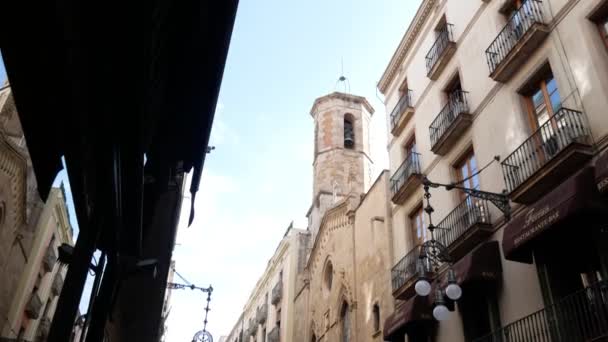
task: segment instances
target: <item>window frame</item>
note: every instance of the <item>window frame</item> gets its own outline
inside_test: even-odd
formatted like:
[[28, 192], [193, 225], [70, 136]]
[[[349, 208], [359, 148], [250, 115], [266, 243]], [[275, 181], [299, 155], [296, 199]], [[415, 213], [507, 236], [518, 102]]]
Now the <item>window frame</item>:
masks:
[[[425, 212], [423, 202], [416, 206], [414, 210], [410, 212], [408, 216], [413, 246], [418, 246], [427, 241], [427, 230], [425, 226], [425, 220], [424, 216]], [[418, 237], [418, 225], [420, 222], [421, 234], [421, 238]]]
[[[481, 188], [481, 182], [478, 174], [472, 177], [473, 173], [479, 172], [479, 164], [473, 147], [468, 147], [465, 151], [457, 160], [453, 165], [453, 168], [455, 172], [455, 179], [457, 183], [462, 182], [462, 186], [467, 188], [476, 189], [473, 179], [477, 178], [477, 189]], [[465, 165], [467, 166], [468, 180], [463, 182], [464, 178], [462, 170]], [[468, 196], [464, 191], [459, 191], [459, 199], [464, 200]], [[471, 161], [474, 157], [475, 161], [475, 169], [474, 171], [471, 165]]]

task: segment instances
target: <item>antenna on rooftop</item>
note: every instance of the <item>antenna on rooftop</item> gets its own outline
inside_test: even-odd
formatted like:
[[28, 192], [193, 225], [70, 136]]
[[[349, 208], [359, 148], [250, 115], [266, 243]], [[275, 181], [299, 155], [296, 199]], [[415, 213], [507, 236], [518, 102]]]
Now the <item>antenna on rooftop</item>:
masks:
[[341, 60], [341, 73], [339, 78], [338, 79], [334, 88], [335, 91], [339, 83], [342, 83], [344, 90], [345, 93], [350, 93], [350, 84], [348, 79], [344, 76], [343, 59], [342, 57]]

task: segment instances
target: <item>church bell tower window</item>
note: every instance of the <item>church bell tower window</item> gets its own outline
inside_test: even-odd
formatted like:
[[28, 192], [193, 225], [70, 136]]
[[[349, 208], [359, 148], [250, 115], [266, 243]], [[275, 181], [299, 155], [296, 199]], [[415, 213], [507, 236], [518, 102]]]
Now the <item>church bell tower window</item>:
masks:
[[354, 148], [355, 140], [354, 130], [353, 125], [353, 118], [351, 114], [346, 114], [344, 118], [344, 147], [350, 149]]

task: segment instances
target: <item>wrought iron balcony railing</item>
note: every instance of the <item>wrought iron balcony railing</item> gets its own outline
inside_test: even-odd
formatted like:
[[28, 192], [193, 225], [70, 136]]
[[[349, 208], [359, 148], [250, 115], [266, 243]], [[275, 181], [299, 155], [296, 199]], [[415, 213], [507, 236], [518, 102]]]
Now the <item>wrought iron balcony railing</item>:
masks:
[[563, 342], [586, 341], [604, 341], [608, 335], [608, 282], [603, 281], [563, 298], [553, 305], [533, 313], [480, 338], [476, 339], [472, 342]]
[[263, 304], [257, 308], [256, 314], [256, 318], [258, 323], [261, 324], [265, 323], [267, 318], [268, 312], [268, 305], [265, 303]]
[[507, 190], [511, 192], [523, 183], [569, 145], [576, 142], [585, 142], [589, 136], [589, 131], [584, 114], [581, 112], [566, 108], [562, 108], [538, 129], [501, 163]]
[[460, 90], [454, 92], [450, 95], [447, 103], [430, 125], [430, 130], [431, 146], [434, 146], [445, 134], [460, 114], [469, 112], [467, 97], [467, 92]]
[[391, 271], [392, 285], [393, 292], [397, 291], [411, 279], [418, 274], [417, 265], [420, 259], [420, 247], [416, 246], [407, 254], [393, 267]]
[[280, 281], [273, 287], [271, 295], [271, 304], [275, 305], [277, 304], [281, 301], [282, 295], [283, 284], [282, 280], [278, 280]]
[[393, 109], [390, 115], [391, 125], [391, 131], [393, 131], [398, 124], [402, 116], [403, 116], [407, 107], [412, 107], [412, 91], [408, 89], [399, 100], [395, 107]]
[[420, 154], [415, 152], [411, 152], [406, 158], [402, 164], [393, 175], [390, 181], [392, 194], [395, 195], [405, 184], [409, 178], [413, 175], [420, 174]]
[[438, 33], [436, 40], [429, 51], [426, 56], [426, 63], [427, 73], [430, 74], [433, 68], [440, 59], [445, 51], [449, 44], [454, 42], [453, 37], [453, 24], [446, 24]]
[[449, 248], [456, 241], [462, 236], [463, 236], [473, 227], [477, 224], [490, 224], [490, 215], [487, 201], [478, 199], [468, 196], [437, 225], [442, 229], [438, 231], [437, 240], [445, 246]]
[[486, 58], [491, 73], [493, 73], [502, 62], [517, 45], [519, 41], [523, 38], [530, 28], [537, 23], [544, 23], [541, 0], [526, 0], [510, 17], [507, 23], [487, 49], [486, 52]]
[[268, 342], [280, 342], [280, 326], [275, 326], [268, 334], [268, 339], [267, 337]]

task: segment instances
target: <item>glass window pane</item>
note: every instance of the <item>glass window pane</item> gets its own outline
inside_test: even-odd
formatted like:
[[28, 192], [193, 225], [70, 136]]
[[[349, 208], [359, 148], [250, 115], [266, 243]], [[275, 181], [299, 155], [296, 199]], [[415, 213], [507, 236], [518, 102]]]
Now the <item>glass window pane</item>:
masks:
[[555, 79], [552, 77], [548, 79], [547, 82], [546, 87], [547, 85], [547, 92], [550, 94], [557, 90], [557, 87]]
[[544, 99], [544, 95], [541, 89], [538, 89], [534, 94], [532, 97], [532, 100], [535, 108], [536, 108], [544, 104], [545, 103]]
[[469, 177], [468, 168], [467, 164], [465, 163], [461, 168], [461, 173], [462, 179], [460, 180], [463, 180]]
[[561, 107], [561, 100], [559, 94], [560, 93], [556, 90], [555, 92], [550, 95], [550, 99], [552, 108], [554, 113], [556, 113]]
[[541, 112], [537, 112], [537, 122], [539, 127], [541, 126], [549, 120], [549, 116], [548, 112], [545, 107]]

